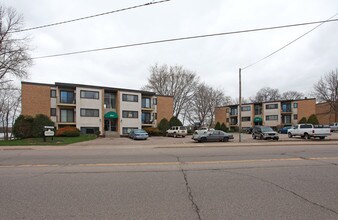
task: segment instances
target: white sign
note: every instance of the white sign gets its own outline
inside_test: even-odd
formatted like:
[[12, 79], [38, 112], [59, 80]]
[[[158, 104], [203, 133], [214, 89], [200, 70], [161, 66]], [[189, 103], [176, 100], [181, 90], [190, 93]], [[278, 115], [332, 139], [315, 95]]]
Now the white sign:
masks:
[[49, 129], [46, 131], [44, 131], [44, 136], [54, 136], [54, 131], [53, 131]]

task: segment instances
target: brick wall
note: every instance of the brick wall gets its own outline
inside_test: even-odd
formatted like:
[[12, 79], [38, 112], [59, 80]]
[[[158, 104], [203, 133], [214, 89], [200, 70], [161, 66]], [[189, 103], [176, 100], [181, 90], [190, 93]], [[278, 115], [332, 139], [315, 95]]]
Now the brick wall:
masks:
[[327, 125], [336, 122], [335, 119], [334, 112], [328, 103], [320, 103], [316, 105], [316, 113], [319, 123], [322, 124]]
[[307, 100], [299, 100], [298, 103], [298, 108], [297, 112], [298, 116], [298, 121], [302, 119], [300, 118], [306, 117], [307, 120], [311, 114], [316, 114], [316, 100], [314, 99], [309, 99]]
[[226, 124], [226, 107], [219, 107], [215, 108], [215, 123], [219, 122], [221, 125], [222, 123]]
[[37, 114], [42, 114], [46, 115], [50, 117], [51, 100], [50, 95], [50, 86], [48, 85], [32, 84], [23, 82], [21, 85], [22, 89], [22, 113], [20, 114], [34, 116]]
[[163, 118], [165, 118], [169, 121], [173, 115], [173, 97], [169, 96], [157, 96], [157, 126]]

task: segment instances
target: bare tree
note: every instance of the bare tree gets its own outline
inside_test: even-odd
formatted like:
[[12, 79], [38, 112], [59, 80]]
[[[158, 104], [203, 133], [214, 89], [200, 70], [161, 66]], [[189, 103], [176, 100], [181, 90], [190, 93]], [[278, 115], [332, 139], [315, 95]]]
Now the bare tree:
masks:
[[18, 37], [15, 32], [21, 30], [23, 27], [23, 17], [17, 13], [12, 7], [7, 8], [0, 5], [0, 83], [4, 83], [9, 81], [11, 77], [16, 76], [14, 77], [22, 78], [28, 75], [27, 69], [32, 63], [30, 55], [28, 53], [29, 49], [28, 44], [28, 37]]
[[4, 135], [4, 139], [7, 140], [10, 138], [9, 133], [11, 133], [10, 128], [12, 128], [15, 120], [19, 111], [21, 102], [21, 94], [20, 90], [16, 88], [9, 83], [8, 83], [0, 85], [0, 89], [1, 93], [0, 94], [0, 125], [2, 128]]
[[294, 91], [288, 91], [284, 92], [281, 96], [281, 99], [284, 100], [295, 100], [304, 98], [304, 94], [300, 92]]
[[326, 102], [329, 104], [332, 111], [335, 115], [335, 121], [337, 121], [338, 107], [338, 69], [334, 70], [336, 71], [332, 71], [322, 77], [321, 78], [315, 85], [314, 83], [314, 90], [312, 94], [316, 97], [317, 101], [322, 102]]
[[257, 92], [255, 97], [254, 98], [250, 98], [252, 102], [259, 102], [272, 101], [281, 99], [281, 96], [278, 89], [273, 89], [269, 87], [264, 87]]
[[200, 83], [196, 88], [195, 94], [189, 103], [186, 104], [183, 113], [183, 118], [188, 120], [191, 125], [197, 122], [202, 125], [206, 125], [210, 126], [214, 123], [215, 109], [216, 107], [225, 105], [229, 104], [231, 98], [224, 95], [224, 94], [221, 90], [212, 88], [204, 83]]
[[199, 79], [194, 72], [183, 68], [182, 66], [172, 66], [168, 67], [166, 64], [162, 65], [155, 64], [155, 65], [150, 67], [151, 76], [148, 79], [148, 84], [142, 88], [148, 90], [155, 92], [160, 95], [168, 95], [173, 96], [174, 101], [173, 105], [174, 112], [174, 116], [178, 117], [182, 111], [185, 104], [191, 100], [195, 93], [195, 89], [198, 84]]

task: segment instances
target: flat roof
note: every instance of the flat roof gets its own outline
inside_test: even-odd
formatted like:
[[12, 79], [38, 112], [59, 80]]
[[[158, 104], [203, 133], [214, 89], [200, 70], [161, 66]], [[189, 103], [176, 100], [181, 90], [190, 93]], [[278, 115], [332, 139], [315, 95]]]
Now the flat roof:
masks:
[[114, 91], [118, 91], [135, 92], [140, 93], [146, 95], [156, 95], [156, 93], [154, 92], [147, 91], [141, 90], [127, 89], [123, 88], [111, 87], [100, 86], [81, 84], [67, 83], [59, 82], [55, 82], [55, 84], [39, 83], [33, 82], [21, 81], [21, 84], [28, 84], [44, 86], [51, 86], [70, 87], [82, 87], [98, 89], [102, 89]]
[[[268, 103], [283, 102], [293, 102], [297, 101], [312, 100], [316, 100], [316, 98], [305, 98], [303, 99], [287, 100], [279, 100], [267, 101], [263, 102], [249, 103], [242, 103], [242, 106], [248, 105], [263, 104]], [[240, 104], [230, 104], [232, 105], [221, 106], [215, 107], [217, 108], [232, 107], [238, 106]]]

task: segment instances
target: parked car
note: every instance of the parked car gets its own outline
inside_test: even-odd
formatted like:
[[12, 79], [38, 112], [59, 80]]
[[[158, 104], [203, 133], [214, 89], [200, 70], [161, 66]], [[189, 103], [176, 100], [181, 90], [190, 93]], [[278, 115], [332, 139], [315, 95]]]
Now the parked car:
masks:
[[146, 140], [149, 136], [147, 132], [145, 130], [141, 129], [134, 129], [130, 131], [128, 135], [129, 137], [130, 138], [136, 140], [136, 139], [139, 140]]
[[171, 128], [166, 131], [166, 136], [172, 136], [176, 138], [176, 137], [180, 137], [179, 136], [184, 138], [187, 134], [187, 128], [184, 126], [172, 126]]
[[286, 126], [284, 127], [279, 129], [278, 132], [278, 133], [283, 134], [287, 134], [288, 133], [288, 129], [292, 128], [292, 126]]
[[209, 131], [213, 131], [216, 129], [206, 127], [202, 127], [196, 130], [195, 131], [195, 132], [200, 133], [205, 133]]
[[213, 131], [209, 131], [205, 133], [199, 133], [195, 131], [195, 132], [192, 137], [192, 139], [198, 142], [216, 141], [221, 141], [226, 142], [230, 140], [228, 139], [234, 139], [233, 135], [220, 130], [215, 130]]
[[271, 127], [267, 126], [257, 126], [253, 128], [252, 133], [252, 138], [255, 139], [259, 138], [259, 139], [264, 140], [271, 139], [279, 141], [279, 137], [277, 133]]
[[299, 136], [306, 139], [310, 139], [311, 137], [316, 138], [324, 139], [328, 136], [331, 135], [330, 132], [330, 128], [327, 128], [323, 126], [318, 126], [316, 127], [311, 124], [299, 124], [288, 130], [288, 137], [291, 138], [294, 136]]
[[330, 124], [330, 130], [331, 132], [338, 131], [338, 122]]

